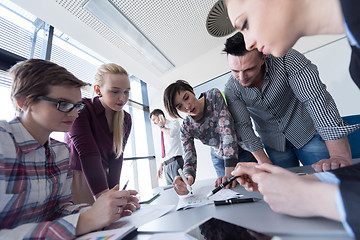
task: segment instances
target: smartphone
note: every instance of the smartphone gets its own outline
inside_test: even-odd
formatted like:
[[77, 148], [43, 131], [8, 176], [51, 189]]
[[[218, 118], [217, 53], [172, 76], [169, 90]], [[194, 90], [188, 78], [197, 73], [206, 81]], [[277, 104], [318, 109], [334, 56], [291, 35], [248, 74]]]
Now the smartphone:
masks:
[[277, 240], [282, 238], [274, 236], [261, 233], [231, 223], [215, 218], [211, 218], [204, 222], [199, 225], [192, 228], [185, 233], [196, 239], [201, 240], [226, 240], [230, 239], [247, 240]]
[[160, 122], [165, 122], [164, 116], [161, 114], [160, 113], [159, 118]]

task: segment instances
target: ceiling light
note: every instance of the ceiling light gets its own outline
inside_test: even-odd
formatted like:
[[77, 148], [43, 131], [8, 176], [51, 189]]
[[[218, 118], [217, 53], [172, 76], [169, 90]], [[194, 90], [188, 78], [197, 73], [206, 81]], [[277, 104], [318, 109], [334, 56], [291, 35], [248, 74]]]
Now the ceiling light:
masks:
[[166, 72], [175, 67], [175, 66], [153, 43], [134, 25], [114, 3], [110, 0], [90, 0], [84, 3], [84, 8], [106, 25], [128, 44], [130, 46], [135, 49], [140, 53], [154, 66], [163, 73]]

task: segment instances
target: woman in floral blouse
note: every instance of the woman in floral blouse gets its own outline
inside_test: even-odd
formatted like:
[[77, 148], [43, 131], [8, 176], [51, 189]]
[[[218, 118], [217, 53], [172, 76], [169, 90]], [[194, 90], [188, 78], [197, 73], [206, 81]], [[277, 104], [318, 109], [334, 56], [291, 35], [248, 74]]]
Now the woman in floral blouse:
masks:
[[[187, 114], [183, 122], [181, 130], [181, 139], [184, 150], [184, 172], [189, 184], [193, 184], [196, 176], [197, 160], [197, 156], [194, 143], [194, 139], [198, 139], [204, 144], [213, 147], [213, 153], [219, 160], [224, 162], [225, 170], [225, 175], [218, 178], [214, 184], [217, 186], [231, 177], [231, 172], [239, 161], [243, 162], [256, 161], [252, 154], [243, 150], [238, 146], [236, 133], [234, 126], [234, 121], [229, 111], [224, 98], [219, 90], [215, 88], [209, 90], [201, 94], [197, 99], [192, 88], [185, 80], [179, 80], [166, 87], [164, 94], [164, 105], [170, 116], [174, 118], [182, 118], [179, 113], [180, 112]], [[174, 180], [175, 190], [180, 195], [189, 194], [185, 184], [179, 176]], [[232, 186], [234, 188], [235, 182]]]

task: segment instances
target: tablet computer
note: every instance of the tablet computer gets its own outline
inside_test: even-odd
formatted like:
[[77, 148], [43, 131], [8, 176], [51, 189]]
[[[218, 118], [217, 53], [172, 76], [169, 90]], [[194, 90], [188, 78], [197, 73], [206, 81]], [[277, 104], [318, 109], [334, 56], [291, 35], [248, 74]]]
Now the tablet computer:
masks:
[[186, 233], [196, 239], [203, 240], [230, 240], [234, 239], [241, 240], [280, 240], [281, 238], [274, 236], [261, 233], [231, 223], [215, 218], [210, 218], [204, 222], [188, 230]]

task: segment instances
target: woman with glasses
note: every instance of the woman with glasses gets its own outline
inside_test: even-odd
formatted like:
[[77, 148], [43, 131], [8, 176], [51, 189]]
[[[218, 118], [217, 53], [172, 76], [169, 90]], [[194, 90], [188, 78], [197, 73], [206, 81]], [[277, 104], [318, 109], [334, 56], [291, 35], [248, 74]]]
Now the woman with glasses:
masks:
[[127, 72], [120, 66], [113, 63], [100, 65], [95, 76], [94, 85], [94, 92], [97, 96], [93, 98], [83, 98], [83, 102], [87, 107], [80, 113], [71, 130], [66, 134], [65, 139], [71, 150], [71, 168], [73, 171], [73, 177], [72, 190], [74, 203], [92, 203], [102, 194], [108, 191], [119, 183], [123, 160], [123, 151], [130, 133], [132, 123], [130, 114], [122, 109], [129, 99], [130, 83]]
[[66, 144], [50, 138], [50, 134], [54, 131], [69, 131], [78, 115], [83, 108], [80, 88], [87, 85], [78, 79], [64, 68], [48, 61], [37, 59], [32, 59], [19, 63], [10, 69], [10, 74], [13, 80], [11, 96], [18, 116], [10, 122], [0, 120], [0, 239], [71, 239], [89, 232], [101, 229], [123, 216], [129, 215], [139, 207], [138, 201], [135, 195], [137, 191], [118, 191], [118, 186], [102, 196], [90, 209], [88, 205], [73, 205], [70, 186], [72, 181], [69, 159], [70, 151]]

